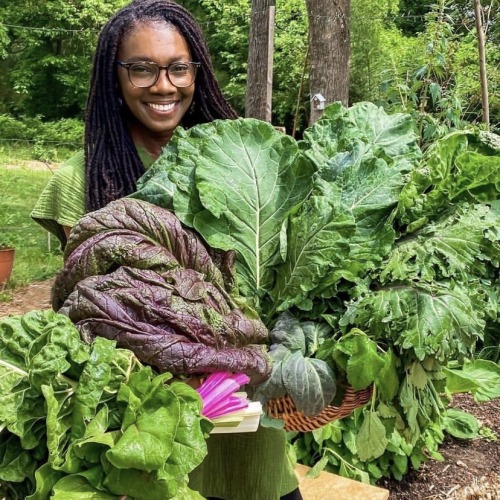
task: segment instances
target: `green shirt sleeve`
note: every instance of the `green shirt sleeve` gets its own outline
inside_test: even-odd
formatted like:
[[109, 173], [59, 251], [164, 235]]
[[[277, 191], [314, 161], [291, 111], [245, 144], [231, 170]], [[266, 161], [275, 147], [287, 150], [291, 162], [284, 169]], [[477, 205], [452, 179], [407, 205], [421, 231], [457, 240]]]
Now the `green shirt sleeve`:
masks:
[[[85, 162], [83, 149], [62, 164], [48, 183], [38, 200], [31, 214], [32, 219], [58, 238], [63, 249], [66, 244], [67, 239], [64, 232], [63, 226], [73, 227], [85, 214]], [[149, 168], [154, 161], [143, 148], [138, 148], [138, 153], [145, 168]]]
[[47, 184], [39, 198], [31, 214], [32, 218], [48, 231], [57, 236], [63, 248], [66, 243], [66, 237], [62, 226], [72, 227], [85, 213], [84, 195], [85, 191], [84, 154], [81, 150], [61, 165]]

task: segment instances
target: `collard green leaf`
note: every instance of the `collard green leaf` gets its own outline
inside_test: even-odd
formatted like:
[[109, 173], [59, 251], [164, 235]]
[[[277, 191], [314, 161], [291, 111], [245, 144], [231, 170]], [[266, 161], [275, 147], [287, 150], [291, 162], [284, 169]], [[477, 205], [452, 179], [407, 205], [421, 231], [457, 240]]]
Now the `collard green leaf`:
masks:
[[395, 113], [387, 114], [384, 109], [368, 102], [362, 102], [349, 108], [349, 116], [359, 130], [363, 132], [364, 137], [367, 143], [371, 144], [383, 150], [386, 156], [393, 159], [400, 157], [411, 159], [419, 158], [421, 153], [418, 146], [417, 137], [414, 130], [414, 125], [411, 115], [403, 113]]
[[368, 329], [374, 338], [390, 338], [392, 342], [406, 350], [413, 350], [418, 359], [423, 360], [428, 354], [439, 360], [445, 360], [470, 354], [473, 347], [482, 334], [484, 322], [480, 298], [473, 295], [457, 284], [440, 284], [436, 283], [431, 287], [420, 284], [394, 285], [368, 294], [350, 304], [340, 324], [344, 326], [351, 325]]
[[494, 236], [495, 228], [500, 225], [500, 219], [486, 204], [476, 205], [463, 204], [455, 206], [452, 213], [412, 234], [407, 237], [403, 237], [394, 247], [389, 255], [380, 275], [382, 282], [395, 281], [419, 278], [429, 282], [446, 278], [453, 278], [461, 280], [469, 280], [472, 275], [483, 276], [493, 254], [489, 238], [490, 236], [498, 251], [498, 241]]
[[203, 139], [211, 136], [217, 132], [213, 123], [206, 123], [192, 128], [178, 136], [176, 144], [177, 151], [175, 160], [169, 168], [169, 179], [173, 182], [177, 189], [173, 201], [173, 208], [177, 217], [185, 224], [192, 228], [194, 224], [194, 216], [204, 209], [200, 201], [199, 192], [196, 183], [195, 176], [197, 161], [200, 155], [200, 149]]
[[211, 136], [215, 131], [213, 123], [205, 123], [193, 127], [188, 130], [178, 127], [158, 158], [150, 168], [137, 182], [137, 190], [129, 197], [143, 200], [172, 211], [188, 226], [192, 228], [194, 216], [203, 209], [199, 199], [199, 194], [195, 182], [194, 174], [197, 160], [200, 154], [199, 148], [202, 139]]
[[306, 355], [310, 357], [314, 356], [319, 348], [327, 338], [331, 337], [332, 333], [332, 329], [326, 322], [312, 321], [305, 321], [300, 323], [306, 339]]
[[288, 311], [284, 311], [278, 318], [269, 335], [272, 344], [282, 345], [291, 351], [298, 350], [303, 354], [305, 354], [306, 348], [306, 339], [300, 321]]
[[169, 176], [170, 164], [175, 161], [175, 153], [172, 152], [173, 146], [173, 137], [170, 145], [169, 143], [168, 153], [164, 150], [161, 161], [154, 163], [150, 168], [137, 182], [136, 192], [132, 193], [129, 197], [146, 201], [158, 206], [168, 209], [173, 209], [173, 204], [174, 196], [177, 190], [177, 186], [170, 180]]
[[340, 172], [335, 181], [341, 191], [341, 199], [343, 203], [353, 215], [356, 223], [356, 232], [350, 240], [350, 254], [344, 264], [345, 274], [355, 276], [360, 275], [380, 263], [381, 259], [389, 252], [395, 240], [396, 235], [391, 223], [393, 210], [396, 205], [404, 183], [401, 171], [391, 167], [383, 159], [376, 159], [350, 168]]
[[287, 393], [293, 400], [298, 410], [305, 415], [314, 416], [321, 412], [333, 399], [336, 393], [336, 386], [335, 375], [325, 361], [313, 358], [307, 358], [299, 351], [294, 351], [282, 364], [282, 373], [283, 383]]
[[485, 202], [497, 199], [500, 188], [500, 171], [498, 167], [500, 159], [500, 151], [489, 148], [476, 148], [478, 140], [476, 134], [466, 131], [454, 131], [432, 144], [425, 153], [421, 166], [412, 172], [410, 180], [402, 192], [399, 207], [399, 212], [404, 223], [409, 225], [409, 230], [414, 230], [437, 218], [453, 204], [464, 202]]
[[291, 355], [291, 351], [283, 345], [279, 344], [275, 344], [270, 347], [269, 354], [272, 361], [272, 371], [270, 377], [260, 385], [258, 385], [253, 395], [253, 399], [257, 400], [264, 404], [270, 399], [279, 398], [285, 395], [286, 391], [283, 380], [283, 364]]
[[305, 131], [301, 146], [316, 163], [320, 170], [336, 153], [353, 152], [355, 143], [364, 143], [363, 154], [366, 158], [382, 153], [386, 158], [394, 160], [404, 158], [409, 161], [414, 161], [420, 157], [420, 151], [418, 145], [413, 122], [410, 115], [398, 113], [388, 114], [381, 108], [370, 102], [358, 102], [347, 109], [337, 103], [331, 105], [326, 108], [321, 118], [311, 127]]
[[215, 122], [216, 133], [200, 145], [200, 155], [197, 159], [195, 177], [201, 202], [206, 209], [194, 217], [194, 227], [212, 247], [236, 251], [239, 291], [246, 296], [260, 295], [271, 288], [274, 277], [271, 267], [280, 262], [280, 231], [291, 210], [303, 202], [311, 190], [313, 167], [298, 151], [297, 145], [293, 139], [277, 131], [270, 124], [251, 119]]
[[311, 196], [302, 206], [297, 214], [292, 215], [288, 226], [287, 253], [286, 261], [277, 268], [277, 278], [276, 283], [270, 294], [274, 309], [281, 311], [298, 304], [307, 297], [311, 296], [310, 292], [318, 286], [326, 276], [336, 269], [342, 268], [349, 253], [349, 237], [353, 234], [355, 229], [354, 220], [349, 210], [332, 196]]

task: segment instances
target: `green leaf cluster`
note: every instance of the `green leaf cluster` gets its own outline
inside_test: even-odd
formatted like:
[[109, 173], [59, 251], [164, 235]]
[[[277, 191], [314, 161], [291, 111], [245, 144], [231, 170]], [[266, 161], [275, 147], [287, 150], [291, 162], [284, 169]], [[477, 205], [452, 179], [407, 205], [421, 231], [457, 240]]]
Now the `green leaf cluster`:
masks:
[[331, 329], [327, 325], [310, 321], [302, 323], [287, 311], [279, 316], [274, 327], [270, 333], [271, 342], [269, 354], [273, 362], [273, 370], [270, 378], [258, 387], [253, 397], [265, 403], [270, 399], [282, 397], [287, 394], [292, 398], [298, 411], [306, 415], [314, 416], [321, 412], [334, 399], [336, 392], [335, 374], [326, 362], [314, 356], [315, 352], [329, 334]]
[[[328, 333], [308, 356], [325, 362], [334, 371], [339, 388], [348, 384], [359, 390], [373, 384], [375, 393], [368, 407], [313, 433], [295, 435], [292, 439], [300, 461], [359, 479], [373, 481], [386, 474], [399, 478], [431, 457], [439, 460], [439, 445], [445, 436], [446, 376], [444, 368], [450, 361], [467, 362], [485, 342], [498, 345], [499, 319], [498, 311], [500, 248], [500, 155], [495, 134], [453, 130], [424, 150], [419, 146], [416, 120], [409, 114], [391, 113], [365, 101], [346, 108], [338, 103], [328, 106], [322, 118], [306, 131], [299, 142], [283, 135], [270, 125], [250, 119], [220, 121], [176, 133], [152, 169], [139, 182], [136, 196], [171, 209], [213, 247], [237, 251], [237, 288], [249, 306], [257, 311], [271, 330], [279, 323], [281, 314], [291, 314], [301, 324], [311, 321], [328, 328]], [[283, 361], [304, 348], [296, 324], [289, 324], [273, 354], [278, 371], [283, 369]], [[271, 390], [285, 391], [283, 380]], [[471, 386], [457, 384], [463, 390], [471, 390]], [[497, 392], [487, 389], [488, 398]]]
[[172, 382], [170, 374], [155, 375], [149, 367], [143, 367], [129, 350], [116, 348], [114, 342], [98, 337], [91, 346], [83, 342], [78, 331], [67, 317], [50, 311], [33, 311], [25, 315], [10, 317], [0, 321], [0, 491], [3, 487], [8, 498], [28, 498], [32, 500], [82, 498], [109, 499], [125, 496], [138, 499], [202, 498], [187, 487], [187, 474], [200, 464], [206, 453], [205, 437], [210, 425], [201, 417], [201, 400], [195, 390], [181, 382]]

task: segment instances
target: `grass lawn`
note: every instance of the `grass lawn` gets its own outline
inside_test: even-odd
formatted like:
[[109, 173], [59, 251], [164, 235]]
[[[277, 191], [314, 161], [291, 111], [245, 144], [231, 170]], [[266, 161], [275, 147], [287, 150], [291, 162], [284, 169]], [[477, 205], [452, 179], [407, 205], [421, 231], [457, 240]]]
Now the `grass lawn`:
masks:
[[47, 279], [55, 275], [62, 268], [62, 253], [59, 248], [59, 242], [53, 237], [49, 238], [48, 233], [30, 218], [31, 211], [39, 195], [49, 179], [53, 175], [49, 168], [38, 170], [28, 166], [13, 168], [6, 168], [3, 162], [0, 166], [0, 233], [8, 233], [14, 241], [16, 249], [16, 253], [13, 272], [10, 280], [4, 285], [0, 287], [0, 300], [7, 301], [15, 288], [37, 281]]

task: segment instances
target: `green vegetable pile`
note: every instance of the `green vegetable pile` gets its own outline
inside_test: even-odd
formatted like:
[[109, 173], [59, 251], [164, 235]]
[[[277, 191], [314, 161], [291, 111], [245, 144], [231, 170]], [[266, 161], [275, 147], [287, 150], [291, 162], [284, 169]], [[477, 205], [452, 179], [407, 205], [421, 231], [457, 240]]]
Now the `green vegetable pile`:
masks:
[[[499, 345], [500, 183], [500, 150], [497, 136], [473, 130], [454, 131], [422, 149], [411, 116], [403, 114], [388, 115], [372, 103], [359, 103], [347, 109], [337, 103], [330, 106], [299, 142], [256, 120], [219, 121], [176, 132], [155, 165], [140, 180], [136, 197], [172, 210], [185, 226], [192, 228], [213, 248], [236, 252], [236, 287], [249, 308], [254, 308], [270, 331], [286, 312], [291, 325], [287, 333], [278, 336], [285, 349], [274, 347], [275, 367], [271, 380], [277, 380], [286, 370], [286, 389], [293, 397], [308, 389], [303, 408], [313, 411], [310, 397], [327, 403], [320, 372], [312, 370], [306, 381], [302, 373], [307, 357], [325, 361], [334, 372], [339, 386], [347, 384], [358, 390], [374, 384], [373, 402], [350, 417], [330, 424], [314, 432], [292, 437], [297, 458], [302, 462], [369, 482], [390, 474], [398, 478], [430, 458], [440, 458], [438, 450], [445, 431], [455, 432], [460, 422], [447, 413], [446, 377], [454, 373], [454, 390], [471, 390], [472, 360], [479, 349]], [[298, 345], [292, 318], [301, 323], [312, 321], [329, 334], [319, 336], [312, 354]], [[485, 360], [481, 368], [491, 396], [500, 394], [497, 362]], [[268, 382], [269, 397], [277, 391], [276, 384]]]
[[98, 337], [91, 346], [81, 342], [79, 332], [66, 316], [52, 312], [34, 311], [23, 316], [10, 317], [0, 321], [0, 497], [5, 498], [25, 498], [30, 500], [55, 499], [117, 499], [123, 496], [139, 499], [202, 499], [200, 495], [187, 487], [187, 474], [200, 464], [206, 454], [205, 436], [212, 426], [201, 415], [201, 400], [196, 391], [184, 383], [171, 381], [171, 374], [155, 375], [151, 369], [140, 364], [130, 350], [116, 348], [114, 342]]
[[[479, 402], [500, 396], [499, 358], [474, 360], [478, 352], [494, 353], [500, 342], [500, 278], [500, 149], [497, 136], [476, 131], [454, 131], [422, 149], [410, 115], [389, 115], [371, 103], [358, 103], [349, 109], [333, 103], [299, 142], [254, 119], [220, 120], [176, 132], [156, 162], [139, 181], [136, 194], [87, 216], [72, 234], [54, 296], [55, 307], [78, 324], [62, 314], [37, 312], [0, 321], [0, 479], [8, 498], [46, 499], [99, 498], [197, 499], [199, 495], [188, 488], [188, 475], [204, 458], [209, 424], [201, 417], [201, 399], [188, 385], [170, 380], [173, 368], [176, 374], [225, 369], [253, 373], [256, 385], [267, 378], [273, 361], [271, 377], [252, 394], [263, 403], [286, 392], [303, 412], [311, 416], [338, 399], [347, 384], [358, 390], [373, 386], [372, 401], [349, 416], [310, 433], [289, 434], [296, 457], [302, 463], [372, 483], [384, 475], [399, 478], [431, 457], [437, 459], [445, 431], [460, 437], [477, 436], [479, 425], [470, 415], [446, 408], [451, 392], [470, 391]], [[137, 360], [134, 348], [143, 361], [166, 373], [158, 375]], [[279, 426], [281, 422], [264, 418], [261, 424]], [[269, 356], [264, 350], [269, 330]], [[105, 336], [116, 338], [121, 349]]]

